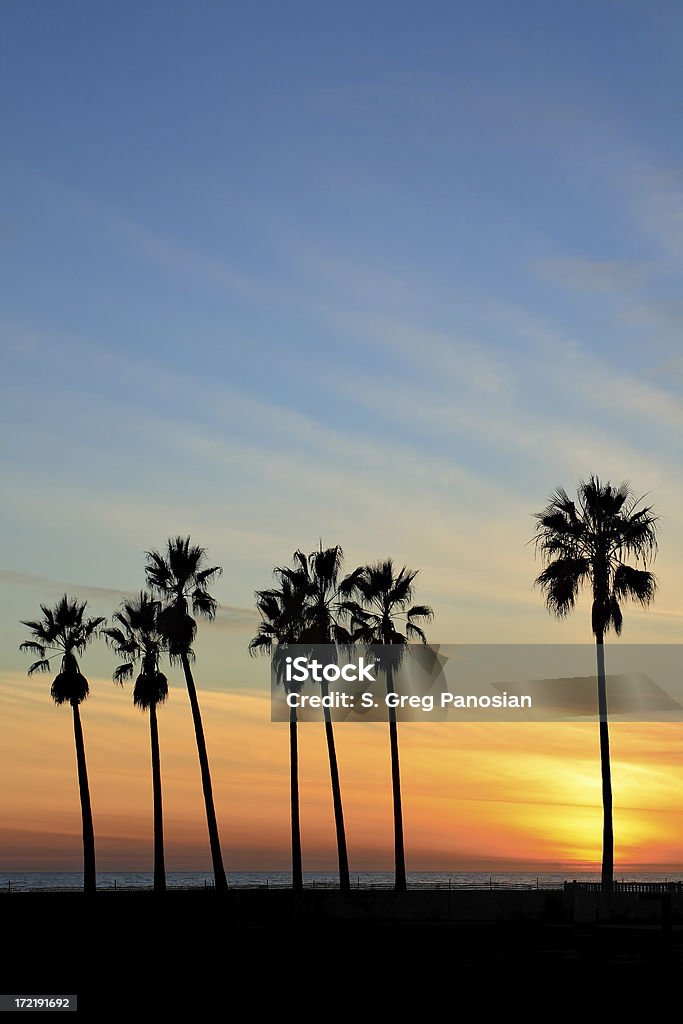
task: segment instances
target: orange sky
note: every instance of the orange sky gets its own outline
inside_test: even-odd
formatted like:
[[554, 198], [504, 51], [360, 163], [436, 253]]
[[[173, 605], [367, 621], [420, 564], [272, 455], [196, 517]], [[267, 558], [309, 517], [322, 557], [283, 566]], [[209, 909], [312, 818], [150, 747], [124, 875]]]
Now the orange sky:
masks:
[[[594, 868], [599, 863], [601, 823], [597, 727], [588, 724], [466, 725], [405, 723], [400, 729], [408, 867], [413, 870]], [[51, 704], [48, 677], [28, 679], [21, 673], [5, 672], [0, 680], [0, 712], [3, 722], [0, 870], [78, 870], [81, 864], [80, 819], [70, 710]], [[288, 869], [289, 847], [288, 727], [270, 722], [269, 696], [262, 692], [211, 692], [201, 695], [226, 867], [235, 870]], [[82, 707], [100, 870], [151, 868], [151, 795], [147, 717], [132, 706], [130, 690], [120, 691], [106, 679], [91, 679], [92, 696]], [[617, 871], [637, 864], [674, 871], [683, 861], [680, 782], [683, 760], [680, 725], [616, 725], [612, 726]], [[339, 724], [336, 729], [352, 870], [391, 869], [392, 841], [388, 743], [384, 724]], [[184, 689], [174, 689], [160, 716], [168, 869], [209, 870], [203, 808], [189, 708]], [[305, 869], [335, 869], [335, 848], [323, 728], [310, 724], [300, 727], [302, 816]]]

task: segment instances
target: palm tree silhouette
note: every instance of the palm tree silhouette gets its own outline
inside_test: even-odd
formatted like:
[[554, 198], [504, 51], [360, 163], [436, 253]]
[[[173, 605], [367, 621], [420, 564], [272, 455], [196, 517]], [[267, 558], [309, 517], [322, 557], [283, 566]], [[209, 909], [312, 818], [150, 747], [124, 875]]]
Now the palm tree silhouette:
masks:
[[[261, 622], [257, 633], [249, 644], [250, 654], [271, 654], [278, 681], [289, 691], [298, 687], [296, 683], [286, 681], [284, 670], [284, 660], [288, 646], [299, 643], [302, 627], [303, 595], [292, 587], [290, 582], [285, 577], [280, 588], [256, 591], [256, 606], [261, 616]], [[290, 712], [289, 730], [290, 740], [290, 785], [292, 852], [292, 887], [294, 891], [303, 891], [303, 880], [299, 796], [298, 743], [298, 719], [296, 707], [291, 707]]]
[[222, 572], [220, 567], [206, 567], [206, 549], [191, 544], [191, 538], [178, 536], [168, 540], [164, 555], [157, 551], [146, 552], [147, 564], [145, 568], [148, 585], [164, 602], [157, 616], [157, 626], [167, 645], [171, 663], [179, 661], [183, 668], [191, 707], [199, 760], [216, 891], [227, 892], [227, 882], [222, 858], [207, 751], [200, 709], [191, 667], [194, 656], [192, 646], [198, 625], [189, 612], [190, 604], [194, 613], [210, 620], [215, 617], [217, 603], [207, 589]]
[[[364, 567], [355, 580], [353, 595], [357, 600], [345, 602], [345, 608], [350, 616], [354, 638], [368, 644], [384, 646], [376, 652], [385, 674], [387, 694], [394, 693], [394, 672], [399, 666], [409, 641], [426, 642], [426, 636], [418, 621], [428, 622], [433, 616], [433, 610], [427, 605], [410, 606], [414, 593], [414, 582], [418, 572], [404, 566], [396, 574], [392, 558]], [[402, 892], [407, 889], [399, 756], [396, 708], [388, 707], [392, 780], [395, 856], [395, 889]], [[398, 627], [400, 618], [405, 618], [405, 634]]]
[[89, 683], [80, 671], [76, 655], [81, 656], [104, 621], [104, 617], [84, 618], [87, 602], [81, 603], [64, 595], [53, 609], [41, 604], [42, 620], [21, 620], [30, 631], [31, 639], [20, 644], [20, 649], [38, 655], [38, 660], [31, 664], [28, 670], [29, 677], [36, 672], [49, 672], [51, 659], [61, 655], [60, 671], [52, 682], [51, 696], [57, 706], [68, 702], [72, 707], [82, 821], [84, 864], [84, 892], [96, 891], [96, 867], [94, 833], [84, 741], [79, 706], [89, 695]]
[[[591, 476], [588, 480], [579, 482], [576, 502], [571, 500], [564, 489], [558, 488], [550, 497], [548, 506], [536, 515], [537, 523], [534, 541], [546, 566], [534, 582], [542, 589], [548, 610], [560, 618], [567, 616], [574, 608], [580, 589], [586, 584], [592, 592], [592, 630], [596, 641], [597, 677], [603, 816], [602, 891], [609, 892], [613, 886], [614, 851], [611, 772], [604, 650], [605, 635], [612, 627], [617, 635], [621, 633], [623, 618], [620, 601], [630, 599], [645, 607], [652, 601], [656, 588], [656, 578], [646, 567], [657, 555], [656, 526], [658, 519], [650, 506], [643, 506], [626, 481], [617, 487]], [[630, 556], [643, 565], [642, 569], [634, 568], [622, 560]]]
[[165, 649], [165, 642], [157, 627], [157, 616], [161, 605], [143, 590], [135, 599], [123, 602], [121, 611], [114, 614], [113, 619], [119, 626], [102, 630], [116, 654], [127, 659], [116, 668], [113, 675], [114, 681], [119, 684], [132, 677], [135, 665], [140, 665], [133, 692], [134, 705], [149, 713], [153, 794], [154, 874], [154, 891], [166, 891], [161, 773], [157, 713], [157, 706], [165, 702], [168, 695], [168, 680], [159, 667], [160, 656]]
[[[351, 635], [339, 620], [344, 615], [342, 603], [351, 594], [360, 568], [340, 581], [344, 551], [337, 545], [324, 550], [321, 543], [319, 549], [306, 557], [299, 549], [293, 555], [294, 567], [276, 567], [275, 574], [283, 583], [287, 581], [293, 590], [301, 596], [303, 602], [301, 628], [299, 643], [309, 645], [351, 644]], [[332, 792], [339, 867], [339, 887], [343, 892], [350, 889], [349, 865], [340, 781], [333, 728], [329, 707], [323, 710]], [[323, 696], [328, 694], [328, 683], [323, 680], [320, 685]]]

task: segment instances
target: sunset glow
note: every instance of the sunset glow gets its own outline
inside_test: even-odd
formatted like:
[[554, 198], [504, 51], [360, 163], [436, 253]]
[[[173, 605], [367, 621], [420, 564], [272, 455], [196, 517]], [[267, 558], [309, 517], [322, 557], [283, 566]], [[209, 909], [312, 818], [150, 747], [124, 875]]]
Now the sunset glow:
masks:
[[[403, 725], [401, 745], [409, 870], [594, 870], [599, 867], [601, 815], [596, 727], [588, 725], [435, 725]], [[3, 797], [0, 870], [78, 870], [81, 856], [80, 815], [74, 769], [70, 712], [51, 705], [44, 680], [5, 674], [0, 689], [0, 709], [7, 733], [0, 758], [0, 772], [13, 782]], [[204, 693], [203, 708], [227, 870], [287, 870], [290, 854], [287, 726], [271, 723], [267, 693]], [[105, 679], [95, 679], [83, 712], [100, 870], [148, 870], [151, 862], [149, 743], [147, 717], [132, 707], [130, 696]], [[683, 763], [676, 725], [614, 725], [613, 734], [617, 863], [624, 871], [636, 865], [666, 871], [681, 860], [679, 777]], [[352, 870], [391, 870], [392, 834], [386, 727], [377, 724], [339, 726], [337, 734]], [[191, 722], [185, 691], [175, 687], [159, 714], [169, 870], [209, 870], [206, 833]], [[322, 728], [312, 723], [300, 727], [302, 819], [305, 870], [335, 870], [335, 856], [328, 769]]]

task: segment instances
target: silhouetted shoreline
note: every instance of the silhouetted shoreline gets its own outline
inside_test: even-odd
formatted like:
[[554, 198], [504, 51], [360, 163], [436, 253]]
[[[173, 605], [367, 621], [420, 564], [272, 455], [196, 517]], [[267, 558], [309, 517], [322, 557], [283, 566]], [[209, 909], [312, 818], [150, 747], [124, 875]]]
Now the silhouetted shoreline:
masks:
[[[599, 981], [664, 986], [679, 974], [683, 951], [682, 906], [676, 910], [676, 922], [668, 928], [657, 922], [595, 924], [570, 920], [566, 893], [450, 893], [451, 913], [477, 903], [504, 916], [482, 920], [434, 919], [449, 903], [449, 893], [294, 893], [282, 892], [183, 893], [120, 893], [115, 897], [53, 893], [1, 900], [5, 933], [13, 938], [6, 945], [3, 973], [6, 991], [77, 992], [80, 1012], [95, 1020], [105, 998], [109, 1011], [154, 1013], [171, 1007], [192, 1014], [192, 1019], [207, 1019], [222, 999], [231, 1021], [263, 1021], [286, 1003], [288, 990], [296, 991], [297, 1018], [317, 1024], [345, 1019], [354, 1011], [361, 1021], [390, 1010], [398, 1021], [441, 1001], [452, 986], [484, 986], [475, 990], [490, 1003], [525, 1006], [528, 999], [563, 984], [563, 1001], [586, 997], [585, 985]], [[403, 920], [387, 911], [410, 905], [423, 907], [422, 919]], [[132, 958], [140, 969], [128, 973]]]

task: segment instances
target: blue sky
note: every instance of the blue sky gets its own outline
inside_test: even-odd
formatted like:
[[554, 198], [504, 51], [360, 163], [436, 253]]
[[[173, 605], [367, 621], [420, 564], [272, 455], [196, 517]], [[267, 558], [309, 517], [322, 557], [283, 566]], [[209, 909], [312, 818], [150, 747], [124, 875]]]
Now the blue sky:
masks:
[[596, 472], [650, 492], [663, 517], [660, 594], [654, 612], [630, 612], [625, 640], [679, 641], [683, 616], [680, 471], [683, 181], [680, 129], [680, 6], [669, 2], [449, 3], [54, 3], [25, 0], [4, 11], [1, 313], [3, 501], [0, 513], [3, 659], [18, 669], [19, 618], [69, 583], [103, 611], [141, 583], [141, 551], [188, 531], [226, 568], [218, 597], [233, 609], [210, 637], [213, 686], [227, 641], [235, 664], [243, 661], [253, 592], [295, 548], [340, 542], [352, 563], [388, 555], [422, 569], [420, 597], [436, 606], [435, 640], [589, 640], [585, 613], [566, 625], [551, 622], [532, 590], [531, 515], [554, 487]]

